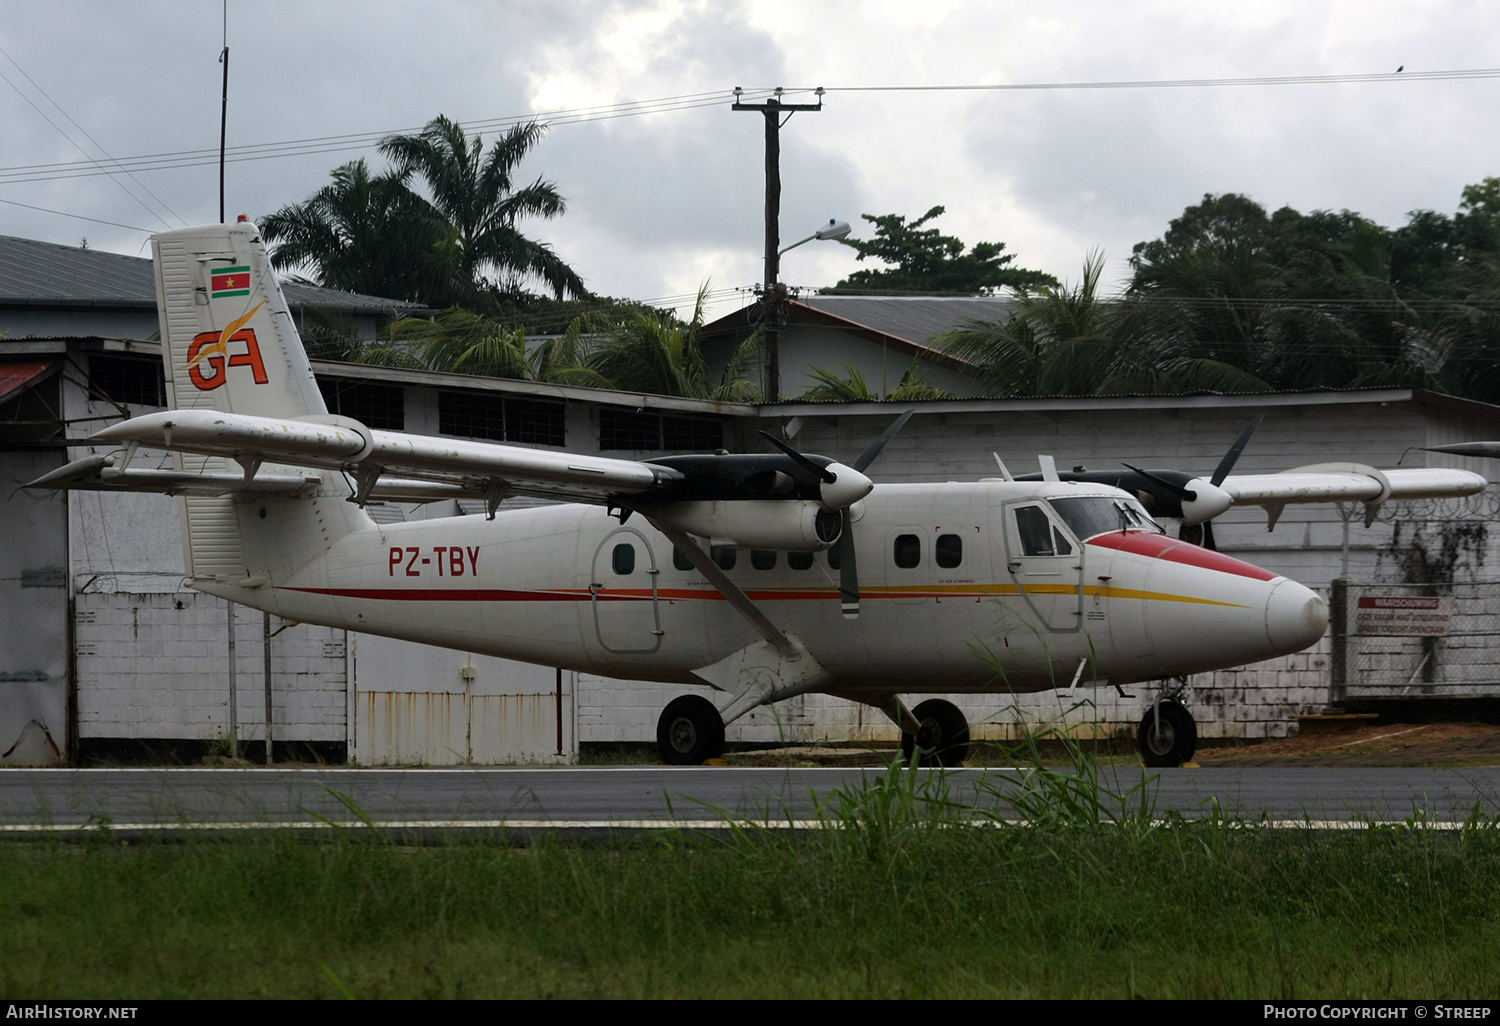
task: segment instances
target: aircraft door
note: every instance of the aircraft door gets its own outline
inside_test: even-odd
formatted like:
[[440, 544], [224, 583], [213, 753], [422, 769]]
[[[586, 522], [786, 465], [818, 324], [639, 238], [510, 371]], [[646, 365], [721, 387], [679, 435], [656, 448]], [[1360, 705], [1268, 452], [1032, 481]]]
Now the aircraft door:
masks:
[[1002, 506], [1003, 534], [1005, 541], [1008, 573], [1020, 590], [1024, 601], [1044, 628], [1054, 632], [1079, 631], [1082, 618], [1082, 575], [1083, 547], [1043, 503], [1031, 500], [1007, 503]]
[[660, 647], [662, 636], [658, 600], [659, 571], [650, 544], [641, 532], [633, 528], [621, 527], [609, 533], [597, 548], [593, 558], [589, 588], [597, 635], [601, 645], [607, 652], [639, 654], [656, 652]]

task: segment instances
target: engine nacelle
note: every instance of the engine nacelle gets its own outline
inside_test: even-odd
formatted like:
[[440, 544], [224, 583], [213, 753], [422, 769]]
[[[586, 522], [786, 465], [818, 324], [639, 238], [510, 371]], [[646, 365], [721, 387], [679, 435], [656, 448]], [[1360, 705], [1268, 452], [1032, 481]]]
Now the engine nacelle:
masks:
[[729, 501], [697, 501], [666, 503], [640, 510], [653, 519], [709, 541], [712, 545], [784, 551], [819, 551], [829, 548], [838, 540], [841, 530], [840, 514], [823, 509], [820, 503], [808, 500], [733, 500]]

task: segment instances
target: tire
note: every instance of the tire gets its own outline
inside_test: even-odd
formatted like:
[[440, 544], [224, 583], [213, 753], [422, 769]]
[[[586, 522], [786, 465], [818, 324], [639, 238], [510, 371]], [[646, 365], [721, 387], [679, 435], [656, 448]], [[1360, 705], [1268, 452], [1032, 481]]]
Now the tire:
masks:
[[721, 715], [713, 704], [701, 696], [689, 695], [676, 698], [666, 706], [658, 721], [657, 738], [660, 757], [667, 765], [701, 765], [705, 760], [720, 757], [724, 748], [725, 728]]
[[[1138, 733], [1138, 747], [1143, 760], [1149, 767], [1176, 767], [1191, 759], [1196, 749], [1197, 735], [1195, 721], [1186, 708], [1176, 701], [1164, 701], [1148, 709], [1141, 722]], [[1160, 712], [1160, 732], [1157, 731], [1157, 708]]]
[[969, 726], [965, 716], [953, 703], [940, 699], [929, 699], [916, 706], [912, 711], [913, 715], [922, 726], [921, 737], [902, 732], [902, 752], [909, 763], [920, 742], [921, 760], [924, 764], [955, 768], [968, 758], [970, 747]]

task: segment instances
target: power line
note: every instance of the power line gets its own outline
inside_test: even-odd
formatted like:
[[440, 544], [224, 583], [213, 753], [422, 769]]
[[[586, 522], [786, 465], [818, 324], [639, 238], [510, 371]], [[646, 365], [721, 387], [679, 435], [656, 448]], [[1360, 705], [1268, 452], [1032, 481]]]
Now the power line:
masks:
[[[169, 227], [169, 223], [122, 183], [110, 169], [104, 167], [54, 121], [7, 76], [0, 72], [0, 77], [50, 125], [71, 144], [101, 173], [106, 175], [150, 215]], [[109, 158], [108, 152], [72, 119], [20, 65], [9, 53], [0, 48], [0, 52], [40, 94], [102, 152]], [[175, 218], [175, 213], [141, 183], [135, 182]], [[186, 224], [179, 216], [178, 221]], [[133, 180], [134, 176], [125, 171]]]
[[[1380, 73], [1145, 80], [1061, 81], [1052, 82], [824, 87], [826, 93], [975, 92], [1210, 88], [1484, 80], [1500, 78], [1500, 69], [1481, 68]], [[463, 126], [470, 131], [494, 131], [534, 121], [559, 126], [714, 107], [730, 99], [725, 89], [634, 101], [628, 101], [465, 121]], [[227, 150], [230, 163], [372, 148], [389, 135], [421, 132], [419, 126], [399, 129], [312, 137], [231, 147]], [[105, 172], [87, 162], [74, 161], [0, 167], [0, 184], [95, 176]], [[184, 150], [115, 159], [121, 170], [142, 171], [166, 170], [205, 165], [217, 159], [217, 150]], [[743, 89], [741, 100], [763, 99], [777, 94], [773, 86]], [[782, 89], [782, 96], [817, 93], [815, 86]]]
[[[719, 106], [729, 99], [724, 91], [636, 101], [461, 122], [465, 130], [478, 132], [502, 130], [535, 121], [551, 126], [610, 120]], [[372, 148], [391, 134], [419, 134], [423, 128], [408, 128], [391, 131], [345, 134], [227, 147], [225, 160], [232, 163]], [[86, 160], [0, 167], [0, 185], [96, 176], [104, 172]], [[160, 171], [217, 163], [217, 148], [148, 154], [115, 159], [120, 168], [132, 171]]]
[[0, 203], [61, 216], [112, 226], [124, 228], [147, 234], [151, 234], [153, 230], [106, 220], [84, 216], [5, 199], [0, 199]]
[[[978, 91], [1042, 91], [1199, 88], [1377, 83], [1407, 83], [1421, 81], [1444, 81], [1500, 78], [1500, 69], [1458, 69], [1425, 72], [1365, 73], [1330, 75], [1262, 76], [1231, 78], [1203, 78], [1148, 80], [1063, 81], [1055, 82], [881, 86], [828, 86], [824, 92], [955, 92]], [[800, 87], [786, 92], [813, 92], [812, 87]]]

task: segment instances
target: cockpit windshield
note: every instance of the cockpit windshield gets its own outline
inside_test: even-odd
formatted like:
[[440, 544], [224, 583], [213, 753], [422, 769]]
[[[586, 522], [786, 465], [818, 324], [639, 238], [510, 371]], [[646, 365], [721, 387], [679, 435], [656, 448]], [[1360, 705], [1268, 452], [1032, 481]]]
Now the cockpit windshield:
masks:
[[1165, 533], [1135, 498], [1103, 496], [1084, 496], [1086, 497], [1054, 498], [1049, 502], [1079, 539], [1085, 541], [1092, 537], [1111, 532], [1138, 530]]

